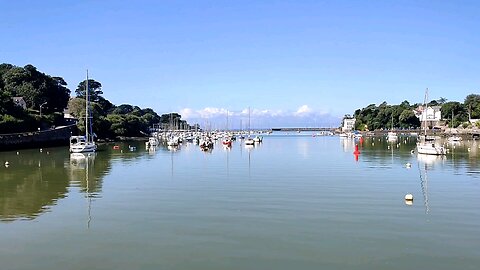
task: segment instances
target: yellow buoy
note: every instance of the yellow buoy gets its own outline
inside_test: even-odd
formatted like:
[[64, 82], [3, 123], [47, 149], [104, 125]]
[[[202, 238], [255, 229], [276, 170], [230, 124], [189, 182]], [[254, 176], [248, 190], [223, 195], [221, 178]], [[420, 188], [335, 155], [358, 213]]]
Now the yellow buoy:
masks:
[[5, 163], [5, 167], [8, 167], [9, 166], [9, 162], [7, 160]]
[[408, 201], [413, 201], [413, 195], [409, 193], [410, 194], [406, 194], [405, 196], [405, 200]]

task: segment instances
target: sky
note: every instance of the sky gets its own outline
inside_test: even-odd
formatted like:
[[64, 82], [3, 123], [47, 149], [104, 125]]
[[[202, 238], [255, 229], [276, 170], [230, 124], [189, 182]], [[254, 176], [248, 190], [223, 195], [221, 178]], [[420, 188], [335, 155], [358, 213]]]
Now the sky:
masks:
[[73, 92], [88, 68], [90, 77], [102, 83], [105, 98], [117, 105], [125, 103], [153, 109], [159, 113], [180, 112], [188, 121], [217, 126], [225, 125], [229, 114], [229, 127], [243, 127], [248, 120], [249, 107], [251, 125], [259, 127], [299, 126], [337, 126], [342, 117], [370, 104], [398, 104], [405, 100], [412, 103], [423, 102], [425, 89], [429, 88], [429, 99], [445, 98], [451, 101], [463, 101], [468, 94], [480, 92], [480, 1], [421, 1], [417, 0], [347, 1], [286, 1], [118, 1], [48, 1], [0, 0], [0, 61], [20, 66], [31, 64], [46, 74], [63, 77]]

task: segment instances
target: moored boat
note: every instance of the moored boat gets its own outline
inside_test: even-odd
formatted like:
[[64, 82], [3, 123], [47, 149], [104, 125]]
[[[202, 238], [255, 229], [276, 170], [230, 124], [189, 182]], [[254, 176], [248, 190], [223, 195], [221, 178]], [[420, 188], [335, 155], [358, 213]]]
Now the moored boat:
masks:
[[[419, 154], [434, 155], [446, 155], [446, 149], [442, 146], [438, 145], [435, 143], [435, 139], [427, 136], [427, 122], [425, 118], [424, 123], [424, 133], [417, 143], [417, 153]], [[424, 108], [424, 114], [426, 111], [426, 107], [428, 96], [428, 88], [425, 93]]]
[[92, 128], [90, 118], [91, 118], [90, 114], [89, 105], [89, 88], [88, 69], [87, 71], [85, 89], [85, 135], [83, 136], [71, 136], [69, 142], [70, 140], [70, 147], [69, 149], [71, 153], [96, 152], [97, 146], [93, 139], [92, 133]]

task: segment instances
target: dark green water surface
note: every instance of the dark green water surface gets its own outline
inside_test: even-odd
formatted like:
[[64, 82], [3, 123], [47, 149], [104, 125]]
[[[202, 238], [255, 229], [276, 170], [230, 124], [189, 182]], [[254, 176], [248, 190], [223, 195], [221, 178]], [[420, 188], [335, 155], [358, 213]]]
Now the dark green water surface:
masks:
[[[412, 155], [415, 144], [413, 137], [400, 137], [399, 143], [389, 143], [383, 138], [365, 138], [362, 142], [336, 137], [288, 136], [266, 135], [262, 144], [247, 149], [239, 140], [228, 150], [218, 142], [211, 153], [202, 152], [197, 145], [185, 144], [175, 150], [162, 147], [148, 151], [142, 142], [122, 143], [119, 150], [113, 150], [113, 144], [103, 145], [95, 155], [70, 155], [67, 148], [32, 149], [0, 153], [0, 269], [206, 269], [465, 269], [479, 269], [480, 262], [480, 142], [468, 141], [455, 145], [447, 145], [449, 152], [445, 158]], [[413, 205], [407, 205], [403, 199], [408, 192], [414, 195]], [[358, 162], [352, 153], [356, 143], [361, 145]], [[128, 145], [137, 146], [136, 151], [130, 151]]]

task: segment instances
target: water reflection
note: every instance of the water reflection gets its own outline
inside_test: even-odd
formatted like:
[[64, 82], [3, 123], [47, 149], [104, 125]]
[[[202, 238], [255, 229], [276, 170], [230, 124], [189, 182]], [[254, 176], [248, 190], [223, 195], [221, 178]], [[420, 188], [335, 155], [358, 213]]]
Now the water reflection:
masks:
[[[226, 174], [229, 178], [232, 171], [238, 172], [239, 167], [247, 169], [249, 178], [261, 166], [253, 166], [270, 154], [269, 159], [281, 162], [291, 157], [277, 157], [276, 151], [288, 145], [288, 141], [296, 138], [272, 137], [271, 140], [278, 140], [275, 151], [268, 146], [274, 144], [267, 140], [264, 145], [246, 146], [240, 140], [231, 148], [218, 147], [204, 156], [198, 146], [185, 144], [180, 148], [169, 148], [162, 146], [146, 149], [143, 142], [134, 142], [102, 145], [97, 154], [69, 154], [67, 148], [60, 148], [23, 150], [19, 152], [0, 152], [0, 163], [9, 162], [10, 166], [0, 168], [0, 221], [11, 221], [19, 219], [33, 219], [48, 211], [62, 199], [66, 197], [68, 192], [81, 192], [89, 201], [90, 207], [92, 200], [103, 196], [103, 180], [110, 172], [114, 164], [123, 164], [138, 163], [142, 160], [153, 160], [159, 156], [166, 156], [165, 164], [170, 166], [170, 173], [174, 175], [174, 167], [189, 168], [183, 161], [188, 154], [188, 160], [199, 155], [226, 165]], [[325, 138], [301, 138], [295, 143], [296, 151], [292, 155], [296, 155], [303, 160], [316, 160], [318, 153], [314, 152], [319, 146], [314, 144], [324, 139], [329, 145], [324, 148], [329, 151], [331, 142], [338, 150], [348, 153], [348, 159], [353, 163], [355, 146], [359, 144], [359, 165], [366, 162], [369, 167], [391, 169], [395, 167], [405, 167], [406, 163], [417, 164], [423, 175], [438, 168], [452, 170], [456, 174], [480, 178], [479, 141], [464, 141], [460, 143], [447, 145], [448, 153], [445, 158], [411, 154], [411, 150], [415, 148], [416, 137], [400, 136], [398, 142], [390, 143], [383, 137], [368, 137], [361, 140], [331, 137]], [[222, 160], [217, 160], [217, 152], [223, 152]], [[237, 163], [237, 155], [243, 158], [243, 164]], [[427, 176], [422, 182], [428, 189]], [[254, 158], [254, 152], [259, 155]], [[424, 201], [429, 201], [427, 195]]]
[[61, 199], [66, 197], [70, 187], [76, 187], [89, 198], [97, 197], [101, 194], [103, 177], [109, 172], [110, 168], [111, 157], [106, 150], [100, 158], [96, 159], [96, 154], [75, 154], [69, 155], [68, 149], [60, 148], [22, 150], [18, 152], [0, 152], [0, 160], [8, 161], [9, 167], [0, 170], [0, 221], [13, 221], [19, 219], [26, 219], [31, 220], [48, 211]]
[[32, 150], [20, 151], [18, 155], [14, 152], [4, 152], [0, 157], [4, 160], [9, 162], [10, 167], [0, 169], [0, 221], [12, 221], [18, 219], [33, 219], [42, 213], [46, 212], [61, 199], [66, 197], [69, 184], [69, 179], [68, 174], [63, 166], [64, 162], [64, 155], [55, 152]]
[[437, 166], [443, 163], [446, 159], [444, 156], [417, 154], [418, 166], [419, 174], [420, 178], [420, 182], [422, 193], [425, 208], [425, 212], [427, 215], [430, 211], [428, 195], [428, 171], [433, 169]]
[[102, 188], [98, 187], [99, 179], [94, 179], [93, 182], [90, 178], [92, 174], [95, 174], [94, 168], [96, 153], [71, 153], [70, 156], [70, 167], [72, 179], [82, 179], [78, 181], [83, 188], [82, 190], [85, 194], [87, 202], [87, 228], [90, 228], [90, 225], [92, 218], [91, 212], [92, 208], [92, 198], [97, 197], [101, 189]]

